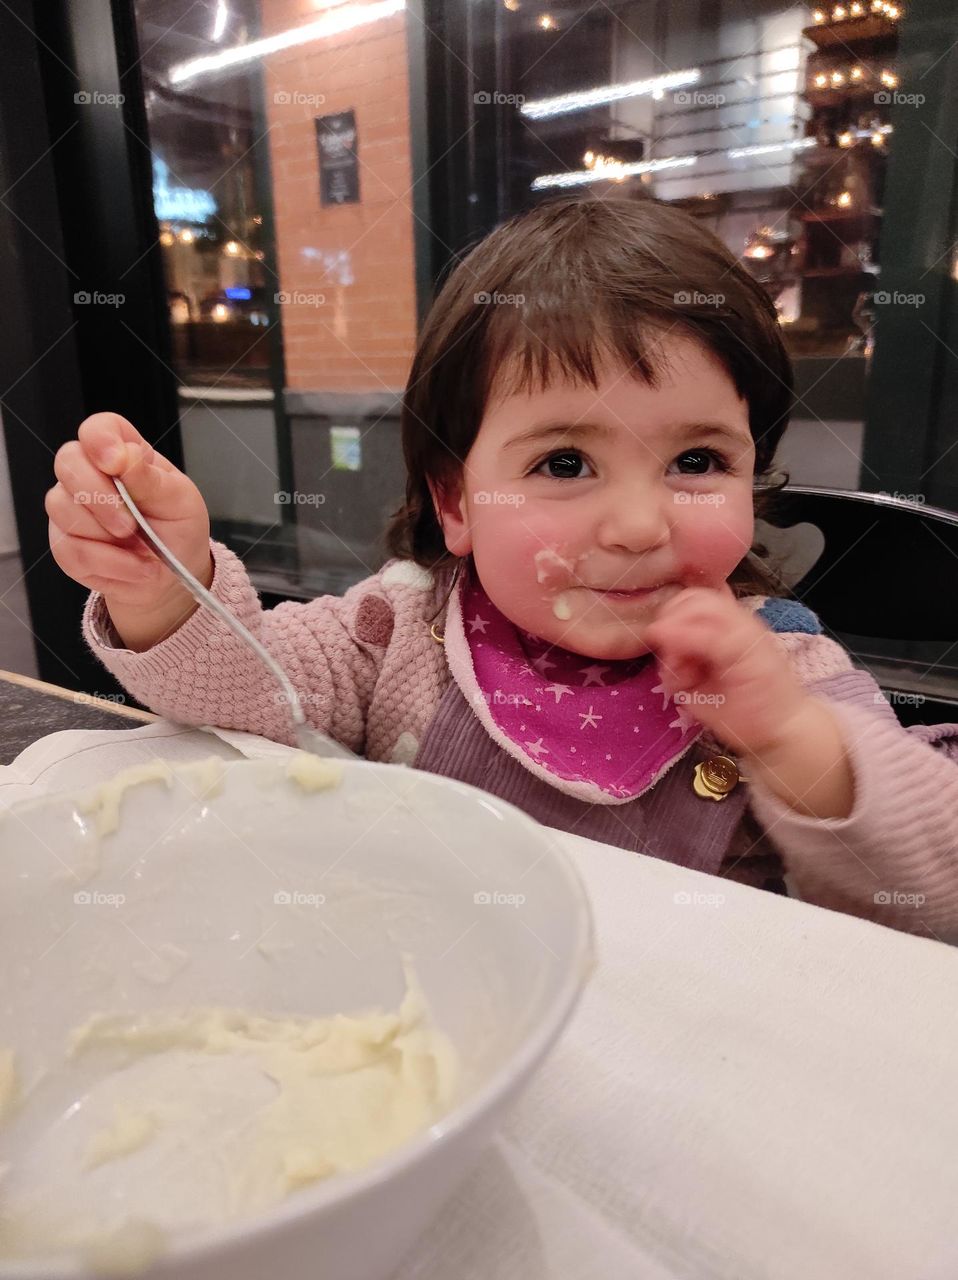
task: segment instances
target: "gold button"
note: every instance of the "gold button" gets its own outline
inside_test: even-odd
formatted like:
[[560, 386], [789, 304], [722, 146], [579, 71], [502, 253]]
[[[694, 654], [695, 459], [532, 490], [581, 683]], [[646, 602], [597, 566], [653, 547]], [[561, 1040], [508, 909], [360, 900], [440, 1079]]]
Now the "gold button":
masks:
[[716, 755], [698, 764], [694, 767], [693, 788], [696, 794], [703, 798], [722, 800], [733, 790], [740, 780], [740, 776], [735, 760], [723, 755]]

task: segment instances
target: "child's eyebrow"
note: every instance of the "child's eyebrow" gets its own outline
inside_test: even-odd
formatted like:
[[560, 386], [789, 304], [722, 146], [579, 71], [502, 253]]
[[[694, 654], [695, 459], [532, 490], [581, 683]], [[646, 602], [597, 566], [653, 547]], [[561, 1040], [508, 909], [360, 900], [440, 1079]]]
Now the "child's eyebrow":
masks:
[[[616, 429], [606, 424], [583, 421], [569, 422], [558, 420], [538, 424], [513, 437], [503, 445], [503, 451], [511, 451], [537, 442], [542, 443], [552, 439], [560, 438], [565, 441], [591, 437], [607, 439], [618, 434]], [[721, 422], [679, 423], [662, 433], [676, 438], [720, 439], [747, 449], [752, 443], [751, 437], [741, 431]]]

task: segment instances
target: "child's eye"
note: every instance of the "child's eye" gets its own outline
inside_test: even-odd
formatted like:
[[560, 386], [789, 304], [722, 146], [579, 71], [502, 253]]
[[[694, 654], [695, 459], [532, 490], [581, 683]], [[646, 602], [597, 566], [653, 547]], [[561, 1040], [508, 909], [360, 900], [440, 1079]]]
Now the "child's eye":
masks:
[[709, 462], [714, 462], [719, 472], [725, 472], [731, 468], [727, 458], [719, 452], [709, 449], [697, 449], [684, 452], [676, 460], [680, 467], [686, 462], [690, 463], [689, 469], [683, 471], [682, 474], [702, 475], [708, 473]]
[[[564, 450], [551, 454], [535, 467], [530, 475], [540, 473], [554, 478], [565, 479], [582, 478], [579, 472], [579, 467], [583, 465], [590, 466], [577, 450]], [[549, 471], [544, 473], [540, 469], [549, 466]]]

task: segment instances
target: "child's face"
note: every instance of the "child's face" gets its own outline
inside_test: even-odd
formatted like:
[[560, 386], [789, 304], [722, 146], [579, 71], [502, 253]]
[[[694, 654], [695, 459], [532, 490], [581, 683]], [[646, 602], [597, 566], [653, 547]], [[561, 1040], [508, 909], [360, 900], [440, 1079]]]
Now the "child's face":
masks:
[[[498, 609], [521, 629], [568, 650], [595, 658], [626, 659], [648, 653], [643, 632], [662, 603], [688, 586], [721, 588], [752, 544], [754, 446], [749, 433], [747, 407], [719, 362], [693, 339], [671, 335], [661, 341], [669, 366], [656, 389], [612, 366], [603, 369], [597, 391], [562, 381], [541, 392], [501, 397], [490, 402], [460, 480], [439, 508], [448, 549], [458, 556], [472, 552], [481, 585]], [[533, 430], [543, 432], [535, 439], [520, 439]]]

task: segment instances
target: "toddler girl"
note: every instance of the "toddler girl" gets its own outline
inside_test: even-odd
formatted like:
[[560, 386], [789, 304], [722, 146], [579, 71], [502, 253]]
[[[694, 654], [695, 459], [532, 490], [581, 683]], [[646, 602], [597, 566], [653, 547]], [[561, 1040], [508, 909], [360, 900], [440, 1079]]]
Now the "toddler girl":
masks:
[[958, 928], [958, 725], [903, 729], [876, 685], [823, 630], [815, 614], [785, 595], [752, 547], [756, 491], [765, 487], [792, 404], [792, 372], [771, 301], [720, 240], [685, 213], [656, 201], [565, 197], [500, 225], [461, 261], [443, 286], [423, 329], [402, 406], [407, 498], [388, 528], [389, 561], [345, 594], [263, 609], [240, 559], [210, 535], [207, 511], [195, 486], [115, 414], [96, 413], [58, 453], [47, 505], [53, 554], [65, 572], [90, 588], [82, 629], [93, 651], [135, 697], [167, 718], [241, 729], [292, 743], [289, 709], [258, 659], [215, 618], [200, 608], [154, 555], [115, 496], [110, 476], [120, 476], [170, 549], [251, 629], [289, 672], [312, 723], [355, 752], [473, 783], [558, 828], [941, 939]]

